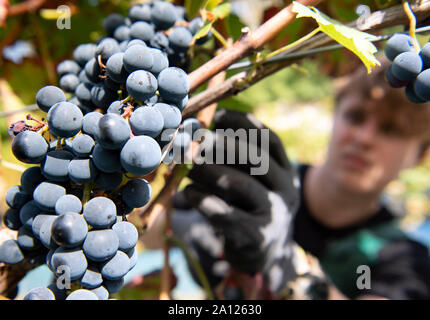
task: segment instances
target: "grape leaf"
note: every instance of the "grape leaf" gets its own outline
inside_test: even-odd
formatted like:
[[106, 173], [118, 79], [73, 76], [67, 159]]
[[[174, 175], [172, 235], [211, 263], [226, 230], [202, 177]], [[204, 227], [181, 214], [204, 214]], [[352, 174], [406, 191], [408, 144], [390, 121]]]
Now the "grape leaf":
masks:
[[184, 5], [186, 9], [187, 15], [188, 16], [190, 20], [195, 17], [196, 17], [200, 10], [201, 9], [203, 9], [206, 5], [208, 0], [186, 0]]
[[369, 74], [370, 72], [380, 63], [374, 55], [377, 51], [377, 49], [370, 40], [374, 40], [378, 38], [368, 33], [359, 31], [353, 28], [348, 27], [322, 13], [315, 8], [305, 6], [293, 0], [293, 12], [297, 13], [297, 18], [306, 17], [311, 17], [318, 23], [320, 30], [351, 51], [360, 58], [366, 67]]
[[194, 35], [194, 39], [196, 39], [196, 40], [206, 36], [209, 32], [210, 31], [212, 26], [214, 22], [215, 21], [210, 22], [212, 21], [206, 20], [202, 28]]
[[214, 8], [213, 8], [212, 12], [218, 20], [219, 19], [223, 19], [228, 16], [231, 10], [231, 3], [227, 2], [219, 5]]
[[208, 0], [206, 5], [205, 8], [206, 10], [211, 11], [224, 0]]

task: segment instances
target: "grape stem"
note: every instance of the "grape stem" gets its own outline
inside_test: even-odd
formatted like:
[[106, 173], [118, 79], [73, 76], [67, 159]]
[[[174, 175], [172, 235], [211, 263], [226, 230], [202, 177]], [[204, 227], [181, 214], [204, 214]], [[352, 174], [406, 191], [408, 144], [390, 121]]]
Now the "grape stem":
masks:
[[212, 32], [213, 34], [216, 38], [222, 45], [224, 48], [228, 48], [230, 46], [227, 40], [213, 27], [212, 28]]
[[421, 49], [418, 41], [416, 35], [416, 18], [412, 10], [408, 1], [407, 0], [403, 0], [402, 4], [405, 12], [410, 22], [410, 27], [409, 31], [411, 38], [412, 36], [414, 48], [417, 53], [419, 53]]

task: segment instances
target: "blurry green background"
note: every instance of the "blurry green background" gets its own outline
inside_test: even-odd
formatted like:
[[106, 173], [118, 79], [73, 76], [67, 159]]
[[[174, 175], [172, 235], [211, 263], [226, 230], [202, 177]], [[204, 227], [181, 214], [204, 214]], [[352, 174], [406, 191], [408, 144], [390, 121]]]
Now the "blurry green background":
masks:
[[[220, 102], [220, 107], [252, 112], [269, 127], [279, 134], [292, 161], [316, 164], [323, 160], [331, 129], [334, 94], [333, 77], [348, 74], [357, 63], [351, 63], [351, 54], [344, 50], [311, 57], [268, 78], [233, 98]], [[18, 40], [30, 41], [35, 50], [34, 55], [17, 64], [0, 56], [0, 112], [15, 110], [35, 103], [35, 95], [38, 89], [48, 84], [57, 84], [55, 69], [57, 64], [63, 60], [71, 57], [72, 51], [78, 44], [95, 41], [104, 34], [100, 23], [107, 14], [114, 12], [126, 14], [131, 1], [118, 1], [83, 0], [66, 2], [56, 1], [48, 1], [46, 7], [52, 9], [61, 4], [68, 4], [72, 9], [71, 30], [60, 30], [56, 28], [56, 19], [47, 19], [47, 11], [40, 11], [9, 18], [4, 28], [0, 28], [0, 49], [10, 46]], [[400, 177], [389, 185], [386, 192], [400, 205], [409, 213], [404, 217], [404, 227], [413, 228], [430, 215], [430, 155], [419, 167], [403, 172]], [[25, 118], [26, 113], [18, 113], [0, 117], [1, 152], [0, 175], [0, 214], [6, 210], [4, 195], [8, 188], [19, 183], [21, 169], [27, 166], [17, 162], [11, 152], [11, 140], [7, 132], [8, 124]], [[357, 18], [354, 9], [359, 1], [331, 1], [322, 8], [332, 16], [345, 22]], [[295, 39], [304, 34], [311, 26], [303, 22], [294, 22], [272, 41], [271, 46], [276, 48]], [[236, 39], [239, 35], [242, 24], [239, 17], [231, 15], [225, 23], [226, 28]], [[138, 294], [131, 289], [118, 295], [121, 298], [139, 298]], [[273, 11], [277, 8], [270, 8], [259, 15], [260, 20]], [[193, 61], [193, 68], [205, 61], [204, 57]], [[44, 116], [41, 112], [30, 112], [34, 116], [40, 119]], [[155, 191], [161, 187], [159, 178], [153, 186]], [[372, 5], [372, 9], [376, 9], [376, 4], [371, 1], [360, 1]], [[179, 265], [183, 268], [183, 260], [178, 259]], [[187, 278], [186, 270], [181, 270]], [[18, 1], [11, 1], [12, 5]]]

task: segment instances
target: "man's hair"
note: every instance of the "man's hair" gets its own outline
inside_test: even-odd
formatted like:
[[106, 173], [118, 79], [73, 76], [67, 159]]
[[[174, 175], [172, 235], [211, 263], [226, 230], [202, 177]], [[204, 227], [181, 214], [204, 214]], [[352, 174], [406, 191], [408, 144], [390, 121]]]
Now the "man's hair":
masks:
[[335, 108], [337, 108], [342, 100], [346, 97], [352, 95], [356, 96], [362, 103], [371, 102], [381, 120], [395, 123], [404, 136], [411, 137], [419, 136], [423, 138], [422, 151], [426, 151], [430, 146], [430, 103], [417, 104], [412, 102], [406, 97], [405, 88], [394, 88], [390, 86], [385, 77], [386, 70], [392, 63], [384, 58], [379, 58], [381, 66], [374, 69], [372, 73], [368, 74], [366, 68], [360, 68], [353, 73], [337, 92]]

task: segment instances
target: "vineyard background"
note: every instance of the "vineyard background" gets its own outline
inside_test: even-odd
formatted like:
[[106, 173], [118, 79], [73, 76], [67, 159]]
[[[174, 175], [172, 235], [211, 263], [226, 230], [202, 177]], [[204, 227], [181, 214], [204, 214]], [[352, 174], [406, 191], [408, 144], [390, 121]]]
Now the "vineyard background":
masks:
[[[28, 112], [39, 119], [43, 113], [36, 111], [8, 114], [9, 111], [18, 110], [35, 102], [35, 92], [44, 85], [58, 83], [55, 68], [60, 61], [71, 57], [72, 51], [78, 44], [95, 41], [104, 34], [100, 21], [111, 12], [127, 13], [128, 7], [137, 1], [125, 1], [81, 0], [77, 1], [45, 1], [43, 8], [52, 10], [40, 10], [9, 17], [0, 31], [0, 114], [1, 155], [0, 172], [0, 215], [6, 211], [5, 194], [9, 187], [19, 184], [20, 173], [17, 169], [24, 167], [11, 154], [11, 140], [7, 132], [8, 124], [23, 119]], [[345, 49], [310, 57], [269, 77], [234, 97], [220, 102], [218, 107], [252, 112], [279, 135], [291, 160], [295, 162], [319, 163], [323, 157], [330, 134], [334, 96], [339, 78], [345, 77], [361, 62]], [[422, 165], [414, 169], [403, 172], [399, 178], [388, 186], [387, 195], [408, 212], [403, 218], [405, 229], [414, 230], [430, 216], [430, 154]], [[251, 11], [251, 4], [258, 1], [232, 1], [236, 12], [215, 27], [237, 39], [240, 35], [240, 30], [245, 24], [254, 27], [277, 12], [283, 1], [259, 1]], [[384, 7], [384, 1], [332, 1], [319, 5], [320, 10], [345, 23], [358, 18], [355, 9], [358, 4], [367, 4], [374, 10]], [[188, 292], [196, 293], [196, 288], [186, 270], [182, 254], [179, 249], [173, 249], [171, 264], [179, 277], [178, 288], [184, 298]], [[306, 21], [295, 21], [279, 34], [269, 45], [274, 49], [293, 41], [310, 31], [313, 25]], [[139, 285], [139, 275], [135, 269], [128, 277], [136, 288], [125, 288], [117, 297], [129, 299], [156, 296], [149, 288], [157, 289], [157, 278], [143, 290]], [[140, 254], [145, 256], [137, 270], [143, 275], [162, 266], [162, 252], [147, 251], [140, 245]], [[71, 29], [59, 30], [51, 16], [59, 4], [67, 4], [72, 10]], [[30, 57], [19, 59], [21, 55], [29, 53], [15, 43], [23, 39], [32, 48]], [[153, 184], [153, 196], [162, 188], [163, 178], [158, 178]], [[383, 30], [383, 33], [402, 31], [404, 27], [399, 26]], [[204, 58], [193, 60], [191, 71], [204, 62]], [[419, 41], [423, 43], [428, 41], [429, 35], [419, 35]], [[19, 1], [10, 1], [11, 6]], [[183, 5], [183, 0], [175, 3]], [[383, 48], [383, 44], [378, 44], [378, 48]], [[138, 219], [130, 219], [138, 224]]]

